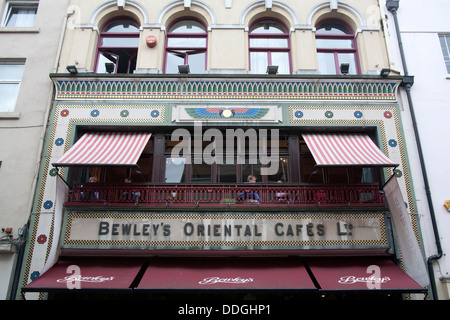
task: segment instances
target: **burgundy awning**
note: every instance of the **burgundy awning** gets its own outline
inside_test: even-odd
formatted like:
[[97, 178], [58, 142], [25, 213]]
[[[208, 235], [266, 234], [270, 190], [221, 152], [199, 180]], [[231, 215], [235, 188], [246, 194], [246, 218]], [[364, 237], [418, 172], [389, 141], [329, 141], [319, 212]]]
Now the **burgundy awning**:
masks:
[[262, 259], [252, 258], [218, 259], [214, 258], [206, 259], [189, 259], [162, 258], [152, 260], [139, 284], [137, 289], [205, 289], [267, 289], [284, 290], [288, 289], [307, 290], [316, 289], [302, 262], [297, 259]]
[[337, 290], [341, 291], [356, 290], [384, 290], [404, 292], [423, 292], [427, 290], [419, 285], [391, 260], [386, 258], [344, 258], [340, 259], [320, 259], [307, 261], [312, 273], [320, 286], [321, 290]]
[[60, 260], [47, 271], [26, 286], [22, 288], [22, 292], [45, 292], [66, 289], [129, 289], [143, 265], [143, 260], [137, 259], [122, 258], [110, 259], [105, 258], [101, 259], [81, 258], [71, 260]]

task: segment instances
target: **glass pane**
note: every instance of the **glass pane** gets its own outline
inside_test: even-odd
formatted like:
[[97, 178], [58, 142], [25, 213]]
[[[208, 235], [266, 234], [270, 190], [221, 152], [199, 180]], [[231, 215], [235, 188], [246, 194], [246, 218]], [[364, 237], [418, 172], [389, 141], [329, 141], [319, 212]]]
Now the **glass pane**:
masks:
[[268, 182], [271, 183], [280, 183], [287, 182], [289, 181], [288, 172], [288, 157], [280, 157], [278, 165], [278, 170], [276, 174], [268, 176]]
[[261, 21], [253, 26], [250, 31], [250, 33], [253, 33], [280, 34], [286, 33], [285, 28], [281, 25], [278, 23], [271, 21]]
[[353, 41], [350, 39], [316, 39], [316, 44], [317, 48], [328, 49], [353, 49]]
[[211, 166], [207, 164], [203, 163], [201, 164], [192, 164], [191, 167], [192, 168], [191, 181], [193, 183], [210, 183], [211, 181]]
[[167, 158], [166, 160], [165, 175], [165, 182], [168, 183], [176, 183], [185, 182], [185, 169], [186, 159], [184, 158]]
[[341, 24], [333, 22], [328, 22], [320, 25], [317, 29], [316, 34], [337, 35], [345, 35], [352, 34], [352, 32], [345, 26]]
[[255, 48], [288, 48], [288, 41], [287, 39], [267, 38], [254, 38], [250, 39], [250, 47]]
[[205, 67], [205, 53], [196, 53], [194, 54], [189, 54], [188, 59], [188, 63], [190, 68], [190, 72], [193, 73], [204, 73], [206, 68]]
[[20, 81], [22, 78], [23, 71], [24, 69], [24, 65], [22, 64], [0, 64], [0, 80]]
[[15, 106], [19, 90], [19, 84], [0, 83], [0, 111], [6, 112], [10, 112], [14, 111]]
[[251, 175], [256, 177], [256, 182], [260, 182], [262, 181], [261, 176], [261, 164], [243, 164], [242, 167], [242, 173], [241, 182], [247, 182], [249, 176]]
[[202, 24], [198, 22], [190, 20], [185, 20], [187, 21], [181, 21], [175, 24], [170, 28], [169, 33], [206, 33], [206, 31]]
[[133, 22], [128, 20], [119, 20], [111, 23], [106, 27], [105, 28], [103, 32], [124, 33], [138, 33], [139, 29], [137, 25]]
[[113, 63], [114, 65], [113, 71], [110, 73], [116, 73], [117, 67], [118, 57], [109, 53], [105, 53], [101, 52], [99, 54], [97, 66], [97, 73], [108, 73], [106, 69], [106, 63]]
[[222, 165], [217, 165], [217, 175], [218, 173], [217, 182], [220, 183], [236, 183], [236, 165], [234, 164], [229, 165], [225, 164], [220, 164]]
[[168, 47], [189, 48], [205, 48], [206, 46], [206, 38], [195, 38], [197, 37], [185, 38], [172, 37], [168, 38]]
[[184, 54], [182, 53], [176, 53], [168, 52], [167, 55], [166, 68], [165, 72], [168, 73], [178, 73], [178, 65], [183, 65], [185, 64], [184, 59]]
[[118, 47], [137, 48], [139, 44], [139, 38], [137, 37], [103, 37], [101, 43], [101, 47]]
[[320, 52], [316, 55], [318, 55], [318, 60], [319, 72], [322, 74], [336, 74], [336, 68], [334, 54], [332, 53], [324, 53]]
[[36, 14], [37, 10], [37, 7], [12, 7], [10, 10], [5, 26], [10, 27], [33, 27]]
[[273, 65], [277, 65], [278, 67], [278, 73], [281, 74], [288, 74], [290, 73], [289, 54], [286, 52], [272, 52], [271, 55], [271, 64]]
[[256, 74], [262, 74], [266, 73], [267, 68], [268, 64], [268, 56], [267, 52], [251, 52], [250, 55], [251, 69], [251, 73]]
[[339, 65], [342, 63], [349, 63], [350, 67], [349, 68], [349, 74], [357, 74], [357, 72], [355, 56], [353, 53], [339, 53], [338, 55]]

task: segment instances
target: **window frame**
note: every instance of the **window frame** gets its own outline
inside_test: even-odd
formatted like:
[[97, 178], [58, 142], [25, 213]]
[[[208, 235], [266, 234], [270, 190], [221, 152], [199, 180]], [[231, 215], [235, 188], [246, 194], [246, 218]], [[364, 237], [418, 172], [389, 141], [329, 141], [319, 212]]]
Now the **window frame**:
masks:
[[[261, 72], [252, 72], [252, 61], [251, 56], [253, 52], [267, 52], [267, 66], [273, 65], [272, 60], [272, 53], [288, 53], [288, 60], [287, 62], [289, 66], [288, 68], [289, 70], [287, 74], [292, 74], [291, 44], [290, 35], [289, 30], [284, 23], [276, 19], [268, 18], [262, 18], [253, 22], [250, 26], [248, 34], [249, 62], [249, 69], [250, 73], [255, 74], [261, 74]], [[284, 29], [284, 33], [252, 33], [251, 29], [252, 30], [256, 24], [266, 21], [270, 23], [274, 23], [280, 26]], [[252, 48], [251, 41], [253, 39], [286, 39], [287, 43], [287, 47], [259, 47], [253, 46]], [[265, 69], [262, 73], [266, 73]]]
[[[39, 1], [6, 1], [5, 10], [2, 19], [1, 27], [12, 28], [30, 28], [34, 27], [39, 5]], [[13, 9], [15, 9], [16, 8], [22, 8], [35, 9], [34, 17], [32, 25], [22, 26], [9, 26], [7, 25], [11, 17]]]
[[[95, 72], [98, 74], [100, 58], [100, 54], [107, 53], [113, 56], [117, 56], [117, 59], [113, 73], [117, 73], [119, 67], [120, 59], [120, 54], [114, 51], [123, 50], [129, 51], [133, 54], [128, 58], [127, 70], [126, 74], [132, 73], [136, 68], [137, 57], [139, 45], [140, 32], [111, 32], [105, 31], [106, 28], [116, 21], [126, 20], [134, 24], [139, 31], [140, 26], [137, 21], [127, 16], [119, 16], [105, 22], [102, 27], [98, 37], [94, 67]], [[137, 45], [132, 47], [128, 46], [103, 46], [102, 44], [103, 40], [110, 38], [137, 38]], [[135, 61], [134, 68], [135, 69], [131, 69], [133, 59]], [[106, 73], [105, 71], [100, 73]]]
[[[448, 33], [440, 33], [439, 35], [438, 33], [439, 41], [440, 45], [443, 56], [444, 63], [446, 67], [447, 75], [450, 76], [450, 34]], [[445, 48], [443, 47], [442, 38], [445, 42], [446, 47]], [[445, 53], [444, 55], [444, 50], [448, 51], [447, 52], [447, 59], [446, 57]]]
[[[183, 55], [183, 64], [188, 66], [189, 62], [189, 56], [197, 54], [204, 54], [204, 68], [203, 73], [206, 73], [208, 66], [207, 67], [208, 49], [208, 31], [207, 27], [201, 20], [191, 17], [183, 17], [172, 22], [167, 29], [165, 40], [164, 58], [163, 69], [163, 73], [167, 75], [168, 68], [167, 66], [169, 53]], [[203, 33], [192, 32], [192, 33], [175, 32], [171, 32], [171, 29], [177, 24], [184, 21], [193, 21], [199, 24], [203, 27], [204, 31]], [[173, 46], [169, 46], [169, 40], [175, 38], [192, 38], [205, 39], [205, 43], [204, 47]]]
[[[355, 65], [356, 75], [361, 75], [361, 69], [357, 43], [355, 34], [352, 28], [346, 23], [340, 20], [332, 19], [320, 20], [316, 25], [316, 31], [315, 35], [316, 45], [316, 53], [333, 53], [334, 57], [334, 64], [336, 75], [341, 75], [340, 69], [339, 54], [345, 53], [349, 53], [353, 54], [355, 61]], [[334, 40], [351, 40], [353, 48], [323, 48], [317, 47], [317, 39]], [[332, 23], [343, 26], [349, 30], [351, 34], [344, 34], [346, 35], [338, 34], [317, 34], [317, 31], [323, 24]], [[319, 68], [320, 71], [320, 65]]]
[[23, 67], [20, 79], [1, 79], [0, 77], [0, 85], [3, 84], [16, 84], [18, 87], [16, 97], [15, 95], [13, 106], [7, 109], [3, 107], [3, 103], [0, 99], [0, 112], [14, 112], [16, 107], [18, 96], [19, 98], [21, 84], [23, 79], [23, 75], [25, 70], [25, 62], [17, 61], [0, 61], [0, 66], [7, 65], [19, 65]]

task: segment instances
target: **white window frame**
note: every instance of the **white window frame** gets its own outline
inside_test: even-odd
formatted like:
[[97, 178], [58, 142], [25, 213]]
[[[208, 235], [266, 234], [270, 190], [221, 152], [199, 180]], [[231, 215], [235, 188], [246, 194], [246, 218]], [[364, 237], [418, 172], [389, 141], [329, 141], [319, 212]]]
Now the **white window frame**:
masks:
[[[443, 57], [444, 63], [446, 67], [446, 71], [449, 77], [450, 77], [450, 65], [448, 68], [447, 65], [450, 61], [450, 40], [449, 42], [447, 38], [448, 38], [450, 37], [450, 34], [448, 33], [442, 33], [438, 34], [440, 47], [442, 52], [445, 49], [447, 50], [448, 60], [446, 60], [444, 54]], [[443, 48], [441, 40], [443, 38], [446, 44], [446, 48]]]
[[[3, 102], [0, 96], [0, 113], [3, 112], [10, 112], [8, 113], [14, 112], [16, 107], [17, 101], [20, 91], [20, 87], [23, 77], [23, 71], [20, 79], [1, 79], [0, 77], [0, 85], [3, 84], [16, 84], [18, 87], [16, 96], [14, 97], [14, 101], [13, 105], [8, 108], [5, 108], [7, 107], [3, 105]], [[0, 66], [7, 65], [20, 65], [24, 67], [25, 67], [25, 63], [20, 61], [10, 61], [12, 62], [4, 61], [0, 61]]]
[[35, 19], [37, 14], [38, 9], [39, 1], [7, 1], [6, 3], [1, 25], [2, 27], [15, 28], [29, 28], [34, 26], [35, 18], [33, 21], [33, 25], [29, 26], [7, 26], [8, 20], [10, 19], [12, 11], [15, 8], [21, 7], [22, 8], [35, 8], [36, 10]]

